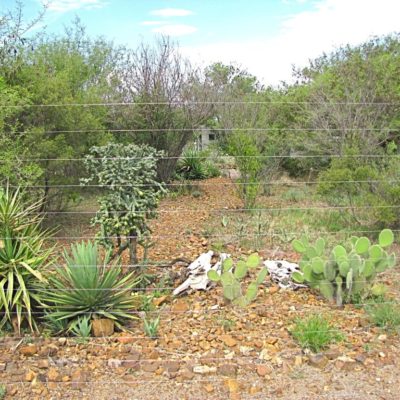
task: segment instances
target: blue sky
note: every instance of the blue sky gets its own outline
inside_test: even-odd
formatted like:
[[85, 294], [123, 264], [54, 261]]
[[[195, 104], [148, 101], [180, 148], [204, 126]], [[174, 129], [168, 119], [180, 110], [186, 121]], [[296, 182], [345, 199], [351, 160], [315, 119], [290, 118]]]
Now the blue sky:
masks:
[[[179, 42], [182, 52], [194, 62], [206, 65], [215, 61], [234, 63], [247, 69], [268, 84], [274, 84], [290, 78], [292, 64], [305, 65], [308, 59], [347, 43], [356, 44], [368, 39], [371, 35], [381, 35], [399, 30], [400, 0], [195, 0], [47, 0], [51, 3], [43, 21], [49, 32], [59, 32], [78, 15], [91, 35], [102, 35], [119, 43], [134, 47], [141, 41], [151, 42], [160, 33], [169, 35]], [[41, 0], [24, 0], [26, 17], [32, 17], [38, 9]], [[0, 0], [1, 7], [9, 7], [13, 5], [13, 0]]]

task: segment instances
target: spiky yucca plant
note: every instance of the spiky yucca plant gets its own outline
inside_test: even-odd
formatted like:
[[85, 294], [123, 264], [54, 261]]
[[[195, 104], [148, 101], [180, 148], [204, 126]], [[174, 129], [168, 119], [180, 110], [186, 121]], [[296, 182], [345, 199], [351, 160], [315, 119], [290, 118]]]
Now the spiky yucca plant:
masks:
[[49, 264], [49, 259], [52, 249], [44, 246], [46, 240], [51, 236], [50, 232], [41, 229], [42, 218], [38, 212], [41, 202], [28, 205], [23, 201], [20, 189], [13, 192], [7, 187], [4, 191], [0, 191], [0, 313], [2, 317], [0, 321], [0, 329], [8, 322], [12, 324], [15, 330], [20, 333], [22, 322], [26, 320], [32, 332], [38, 329], [34, 311], [40, 305], [40, 296], [37, 289], [38, 285], [47, 282], [44, 273]]
[[123, 320], [135, 318], [131, 311], [137, 309], [137, 296], [132, 296], [132, 288], [136, 286], [138, 281], [132, 273], [123, 276], [121, 267], [116, 260], [113, 264], [108, 265], [109, 256], [101, 257], [97, 244], [90, 242], [83, 242], [71, 246], [71, 255], [65, 253], [64, 257], [66, 263], [64, 267], [58, 269], [49, 279], [51, 284], [49, 290], [43, 290], [43, 301], [46, 305], [48, 317], [58, 320], [68, 320], [70, 329], [78, 318], [86, 316], [91, 319], [98, 318], [108, 318], [113, 320], [120, 328]]

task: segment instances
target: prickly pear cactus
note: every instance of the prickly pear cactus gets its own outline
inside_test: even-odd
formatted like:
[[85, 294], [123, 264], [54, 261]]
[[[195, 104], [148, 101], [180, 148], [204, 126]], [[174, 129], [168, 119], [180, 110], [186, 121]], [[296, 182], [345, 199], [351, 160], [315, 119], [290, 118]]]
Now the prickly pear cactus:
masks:
[[253, 253], [245, 260], [241, 260], [237, 262], [236, 266], [233, 265], [233, 261], [230, 257], [224, 261], [222, 265], [222, 270], [220, 274], [214, 270], [210, 270], [208, 273], [208, 278], [212, 281], [217, 282], [221, 282], [223, 289], [223, 293], [225, 298], [235, 304], [244, 307], [251, 303], [256, 298], [258, 290], [258, 286], [263, 282], [268, 272], [267, 268], [262, 268], [259, 272], [255, 281], [249, 284], [246, 291], [241, 290], [243, 289], [240, 281], [246, 276], [249, 270], [257, 268], [260, 264], [261, 260], [257, 253]]
[[321, 237], [312, 245], [306, 237], [291, 242], [294, 250], [302, 254], [302, 258], [299, 264], [301, 272], [293, 272], [292, 279], [299, 283], [306, 283], [311, 287], [319, 290], [324, 297], [341, 305], [345, 302], [350, 302], [356, 296], [365, 296], [370, 292], [377, 274], [395, 266], [396, 262], [394, 253], [389, 255], [386, 250], [394, 241], [393, 232], [389, 229], [385, 229], [379, 234], [378, 244], [372, 244], [367, 237], [352, 237], [348, 243], [336, 245], [331, 251], [327, 253], [325, 240]]

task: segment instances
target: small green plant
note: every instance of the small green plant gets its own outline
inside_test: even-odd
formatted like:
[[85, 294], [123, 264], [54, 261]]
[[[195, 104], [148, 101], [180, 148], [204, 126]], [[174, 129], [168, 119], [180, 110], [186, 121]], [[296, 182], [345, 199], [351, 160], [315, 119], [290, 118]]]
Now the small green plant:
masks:
[[306, 237], [292, 242], [294, 250], [304, 255], [299, 264], [301, 271], [293, 273], [292, 278], [299, 283], [307, 283], [311, 287], [319, 290], [324, 297], [331, 301], [336, 300], [337, 305], [341, 306], [345, 302], [353, 302], [355, 298], [362, 299], [368, 296], [377, 274], [395, 266], [396, 260], [394, 253], [389, 256], [385, 249], [393, 243], [394, 237], [393, 232], [388, 229], [383, 229], [379, 236], [378, 244], [372, 244], [367, 237], [352, 237], [349, 242], [343, 245], [336, 245], [327, 257], [325, 253], [326, 241], [320, 237], [313, 246]]
[[159, 328], [160, 318], [158, 315], [157, 318], [149, 320], [148, 321], [146, 317], [144, 320], [144, 331], [147, 336], [153, 339], [155, 339], [157, 336], [158, 330]]
[[224, 297], [229, 301], [237, 305], [244, 307], [250, 304], [257, 296], [258, 287], [264, 280], [268, 272], [266, 268], [261, 269], [255, 281], [251, 282], [244, 294], [241, 283], [241, 280], [246, 277], [248, 270], [257, 268], [260, 264], [261, 260], [258, 254], [254, 253], [247, 258], [247, 260], [239, 260], [234, 268], [232, 258], [227, 258], [222, 265], [222, 271], [220, 275], [214, 270], [210, 270], [208, 273], [208, 278], [212, 281], [222, 283]]
[[226, 332], [232, 331], [235, 325], [235, 321], [231, 320], [233, 319], [224, 318], [220, 318], [218, 321], [219, 324], [224, 330]]
[[370, 320], [375, 325], [390, 331], [395, 331], [400, 332], [400, 306], [396, 304], [388, 302], [380, 302], [372, 303], [372, 302], [366, 306], [366, 310]]
[[7, 393], [7, 389], [5, 385], [4, 384], [0, 384], [0, 400], [4, 399]]
[[91, 326], [90, 317], [86, 316], [82, 316], [80, 317], [79, 317], [74, 321], [70, 324], [70, 331], [76, 336], [85, 341], [91, 336]]
[[58, 268], [54, 274], [49, 278], [51, 289], [43, 288], [41, 292], [44, 306], [47, 310], [48, 317], [61, 321], [66, 320], [70, 325], [75, 323], [77, 317], [87, 316], [91, 319], [98, 317], [113, 319], [117, 327], [121, 327], [123, 320], [136, 318], [131, 311], [137, 309], [138, 297], [131, 294], [132, 290], [137, 284], [137, 278], [131, 273], [123, 275], [118, 260], [109, 265], [109, 254], [102, 257], [97, 244], [90, 242], [82, 242], [71, 246], [71, 255], [65, 252], [66, 265], [62, 268]]
[[307, 348], [314, 352], [318, 352], [329, 346], [329, 344], [339, 342], [345, 339], [344, 338], [343, 334], [332, 326], [328, 319], [320, 315], [316, 315], [305, 319], [298, 319], [295, 321], [295, 325], [291, 332], [293, 336], [299, 343], [302, 348]]

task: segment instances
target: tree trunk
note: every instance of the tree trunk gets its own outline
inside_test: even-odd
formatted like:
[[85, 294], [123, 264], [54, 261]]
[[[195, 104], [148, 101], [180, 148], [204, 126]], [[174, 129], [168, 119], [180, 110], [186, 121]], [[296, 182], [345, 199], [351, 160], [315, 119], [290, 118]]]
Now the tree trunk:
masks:
[[138, 262], [137, 255], [137, 237], [135, 232], [130, 232], [128, 240], [129, 242], [129, 246], [130, 264], [133, 266], [137, 266]]

